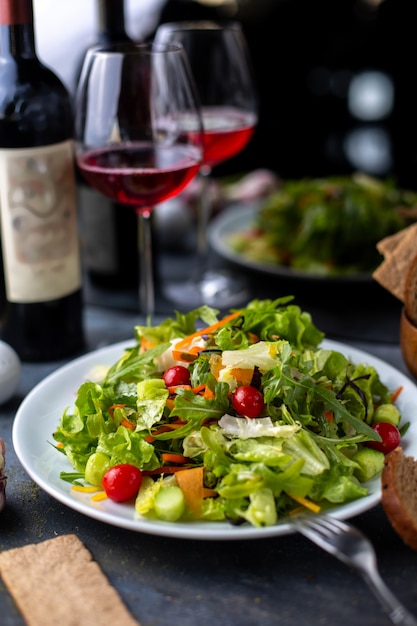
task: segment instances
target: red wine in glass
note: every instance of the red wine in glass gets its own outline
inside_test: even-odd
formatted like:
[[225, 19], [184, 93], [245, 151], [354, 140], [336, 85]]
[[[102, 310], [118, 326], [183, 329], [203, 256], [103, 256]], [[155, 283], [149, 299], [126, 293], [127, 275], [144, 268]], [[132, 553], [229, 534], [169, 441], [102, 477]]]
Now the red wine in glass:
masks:
[[174, 145], [167, 147], [156, 147], [149, 143], [143, 142], [139, 142], [128, 145], [114, 146], [107, 148], [88, 151], [78, 157], [78, 165], [87, 181], [105, 195], [116, 202], [134, 207], [136, 211], [146, 210], [178, 194], [198, 173], [200, 165], [199, 154], [192, 146]]
[[243, 150], [243, 149], [249, 142], [254, 132], [257, 119], [255, 114], [247, 111], [232, 107], [214, 107], [202, 107], [203, 130], [204, 140], [204, 154], [203, 158], [204, 166], [211, 168], [224, 161], [231, 158]]
[[[134, 209], [138, 219], [139, 264], [140, 274], [139, 297], [141, 312], [150, 317], [155, 309], [150, 215], [156, 205], [178, 194], [200, 171], [203, 153], [203, 141], [201, 115], [195, 89], [183, 47], [177, 43], [162, 45], [148, 42], [141, 44], [124, 43], [108, 44], [90, 49], [86, 56], [78, 85], [75, 106], [75, 131], [77, 163], [86, 180], [104, 195], [120, 204]], [[183, 119], [187, 119], [192, 133], [183, 128]]]
[[195, 83], [201, 107], [204, 141], [203, 163], [200, 169], [203, 183], [198, 218], [196, 275], [185, 281], [172, 281], [164, 287], [167, 298], [177, 304], [197, 306], [205, 304], [224, 309], [241, 304], [248, 296], [246, 281], [221, 269], [216, 270], [209, 267], [207, 229], [211, 213], [210, 196], [207, 186], [207, 180], [214, 166], [233, 157], [243, 150], [249, 142], [255, 130], [258, 113], [257, 98], [247, 46], [240, 24], [236, 22], [185, 21], [164, 23], [158, 27], [155, 38], [159, 42], [180, 42], [184, 47]]

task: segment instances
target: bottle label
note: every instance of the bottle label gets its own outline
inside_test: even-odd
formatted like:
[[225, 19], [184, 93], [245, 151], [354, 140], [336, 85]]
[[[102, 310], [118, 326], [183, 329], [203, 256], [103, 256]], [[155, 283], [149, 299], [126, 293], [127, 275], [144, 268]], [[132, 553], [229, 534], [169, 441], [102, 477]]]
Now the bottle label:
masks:
[[15, 303], [48, 301], [71, 294], [81, 287], [81, 268], [79, 247], [73, 155], [73, 145], [70, 140], [61, 143], [43, 147], [16, 149], [0, 149], [0, 211], [3, 255], [7, 300]]

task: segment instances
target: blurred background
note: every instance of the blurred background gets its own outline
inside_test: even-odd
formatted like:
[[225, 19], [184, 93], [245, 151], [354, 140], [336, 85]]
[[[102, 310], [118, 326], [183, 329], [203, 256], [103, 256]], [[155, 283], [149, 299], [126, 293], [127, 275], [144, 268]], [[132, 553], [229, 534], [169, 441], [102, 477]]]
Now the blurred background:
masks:
[[[158, 24], [167, 21], [213, 17], [217, 19], [237, 19], [242, 23], [252, 58], [260, 96], [260, 121], [254, 137], [247, 149], [213, 171], [218, 176], [240, 173], [262, 167], [271, 169], [284, 178], [339, 175], [358, 170], [380, 177], [392, 176], [400, 186], [417, 189], [417, 150], [416, 91], [414, 87], [417, 64], [414, 48], [413, 2], [408, 0], [226, 0], [125, 0], [126, 30], [134, 40], [151, 38]], [[97, 0], [34, 0], [35, 22], [38, 52], [41, 59], [55, 70], [73, 93], [80, 63], [86, 50], [95, 41], [97, 29]]]
[[[70, 91], [73, 92], [78, 71], [87, 48], [96, 42], [98, 27], [98, 0], [33, 0], [37, 52], [42, 61], [52, 67], [64, 82]], [[126, 30], [132, 38], [139, 40], [149, 36], [157, 23], [162, 6], [165, 4], [164, 0], [125, 0]]]

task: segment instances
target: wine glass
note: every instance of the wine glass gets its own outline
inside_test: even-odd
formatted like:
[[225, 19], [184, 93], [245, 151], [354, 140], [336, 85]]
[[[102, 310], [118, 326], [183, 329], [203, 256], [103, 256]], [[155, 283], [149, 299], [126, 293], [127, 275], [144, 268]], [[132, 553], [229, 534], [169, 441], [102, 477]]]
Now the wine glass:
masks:
[[208, 261], [209, 250], [207, 232], [211, 209], [208, 182], [213, 167], [239, 153], [251, 140], [257, 121], [257, 98], [246, 41], [239, 22], [186, 21], [163, 23], [158, 28], [154, 39], [159, 43], [180, 42], [184, 47], [195, 82], [200, 102], [204, 136], [204, 155], [200, 173], [203, 182], [197, 230], [197, 248], [198, 252], [197, 275], [182, 283], [172, 282], [165, 287], [165, 294], [172, 301], [197, 306], [205, 304], [227, 308], [245, 300], [248, 295], [245, 281], [225, 271], [210, 268]]
[[151, 212], [156, 205], [178, 194], [197, 175], [202, 161], [203, 145], [201, 114], [187, 59], [181, 44], [158, 45], [151, 42], [141, 44], [123, 43], [109, 44], [92, 48], [87, 54], [81, 74], [75, 102], [75, 131], [77, 164], [88, 182], [110, 199], [134, 209], [138, 215], [139, 269], [139, 303], [141, 312], [148, 316], [154, 314], [155, 302], [152, 253]]

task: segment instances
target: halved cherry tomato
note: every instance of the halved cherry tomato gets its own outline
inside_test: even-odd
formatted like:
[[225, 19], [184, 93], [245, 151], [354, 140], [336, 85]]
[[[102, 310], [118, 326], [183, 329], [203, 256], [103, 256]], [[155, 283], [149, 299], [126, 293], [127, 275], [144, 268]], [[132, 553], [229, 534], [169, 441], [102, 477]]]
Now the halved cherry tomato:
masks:
[[397, 427], [389, 422], [379, 422], [372, 426], [373, 430], [379, 434], [382, 440], [381, 442], [373, 441], [368, 441], [363, 444], [367, 447], [369, 447], [387, 454], [396, 448], [400, 444], [401, 436]]
[[190, 374], [189, 370], [185, 367], [180, 365], [175, 365], [166, 370], [163, 375], [163, 379], [167, 387], [170, 387], [178, 385], [186, 385], [190, 384]]
[[133, 465], [129, 464], [119, 464], [108, 469], [104, 475], [101, 483], [104, 490], [109, 498], [116, 502], [123, 502], [137, 495], [142, 482], [142, 473], [140, 469]]
[[232, 395], [232, 404], [237, 413], [241, 415], [244, 415], [250, 418], [255, 418], [259, 416], [264, 409], [264, 401], [263, 394], [256, 388], [250, 385], [242, 385], [237, 388]]

